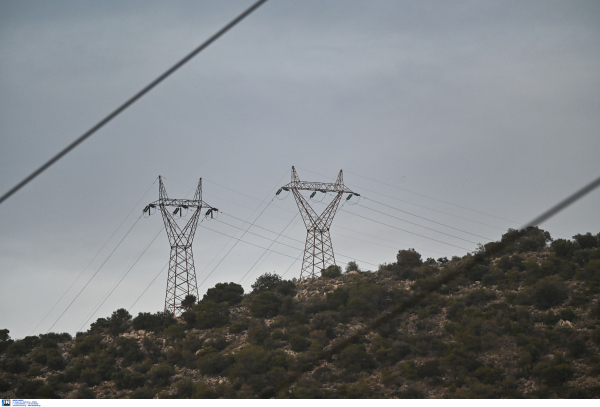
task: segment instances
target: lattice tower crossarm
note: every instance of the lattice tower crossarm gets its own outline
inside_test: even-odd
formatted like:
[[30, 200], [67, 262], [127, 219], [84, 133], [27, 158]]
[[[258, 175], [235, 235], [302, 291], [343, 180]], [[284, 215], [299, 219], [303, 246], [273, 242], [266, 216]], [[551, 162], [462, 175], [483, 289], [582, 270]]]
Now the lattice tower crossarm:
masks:
[[[145, 207], [144, 212], [150, 213], [153, 209], [158, 207], [162, 215], [171, 248], [164, 310], [178, 316], [182, 313], [181, 301], [188, 295], [193, 295], [199, 299], [192, 249], [192, 245], [202, 208], [208, 209], [206, 216], [219, 210], [207, 204], [202, 199], [202, 177], [200, 179], [193, 199], [169, 199], [161, 177], [159, 175], [159, 199]], [[180, 216], [183, 211], [194, 211], [182, 229], [178, 224], [175, 217], [178, 212]], [[176, 207], [173, 214], [169, 209], [170, 207]]]
[[[343, 184], [343, 173], [341, 169], [335, 183], [310, 182], [300, 181], [294, 167], [292, 167], [291, 182], [282, 187], [282, 189], [290, 190], [294, 197], [307, 230], [307, 234], [300, 277], [302, 279], [315, 278], [319, 271], [335, 264], [335, 258], [330, 235], [330, 228], [341, 199], [344, 193], [354, 194], [355, 193]], [[317, 214], [300, 191], [331, 192], [335, 194], [333, 199], [321, 214]]]

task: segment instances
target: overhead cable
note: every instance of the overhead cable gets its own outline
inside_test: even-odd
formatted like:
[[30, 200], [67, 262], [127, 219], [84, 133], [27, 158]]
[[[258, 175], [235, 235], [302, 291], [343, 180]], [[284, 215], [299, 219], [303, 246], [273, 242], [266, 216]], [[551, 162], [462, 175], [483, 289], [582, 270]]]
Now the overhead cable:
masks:
[[79, 274], [76, 278], [55, 303], [47, 313], [31, 332], [30, 336], [48, 316], [74, 285], [97, 257], [104, 248], [120, 228], [123, 224], [129, 217], [133, 211], [137, 208], [139, 204], [144, 198], [148, 192], [156, 182], [157, 178], [155, 180], [145, 192], [138, 202], [134, 206], [131, 210], [125, 217], [122, 221], [96, 254]]
[[268, 0], [258, 0], [242, 13], [183, 58], [136, 94], [99, 122], [40, 167], [15, 186], [0, 197], [0, 204], [48, 168], [55, 163], [106, 124], [151, 90], [207, 47], [250, 14]]

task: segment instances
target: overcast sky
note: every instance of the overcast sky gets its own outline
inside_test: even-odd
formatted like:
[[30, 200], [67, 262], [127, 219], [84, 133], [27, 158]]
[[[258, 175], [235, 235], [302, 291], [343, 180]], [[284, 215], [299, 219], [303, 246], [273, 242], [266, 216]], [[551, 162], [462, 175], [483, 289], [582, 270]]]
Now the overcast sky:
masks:
[[[292, 164], [303, 181], [332, 181], [342, 168], [346, 184], [364, 197], [356, 206], [345, 205], [333, 221], [332, 238], [338, 265], [355, 259], [363, 269], [375, 270], [378, 264], [394, 261], [397, 250], [413, 247], [426, 257], [460, 256], [526, 222], [600, 175], [600, 3], [596, 1], [454, 1], [295, 1], [271, 0], [103, 129], [0, 206], [0, 328], [8, 328], [14, 338], [46, 332], [96, 272], [87, 286], [51, 330], [73, 332], [121, 307], [128, 309], [147, 290], [130, 312], [163, 310], [167, 271], [148, 287], [169, 259], [169, 246], [159, 214], [137, 220], [145, 204], [158, 199], [157, 175], [163, 175], [169, 197], [191, 197], [199, 176], [204, 178], [204, 200], [222, 211], [218, 220], [203, 221], [195, 237], [194, 252], [200, 293], [220, 282], [241, 282], [247, 291], [258, 275], [271, 271], [298, 278], [305, 231], [292, 196], [272, 201], [276, 189], [289, 181]], [[72, 1], [0, 1], [0, 194], [19, 181], [250, 5], [252, 1]], [[555, 238], [600, 231], [600, 193], [598, 189], [542, 225]], [[257, 223], [234, 248], [229, 236], [241, 237], [244, 224], [235, 218]], [[273, 244], [276, 253], [262, 254], [281, 231], [285, 245]], [[96, 307], [126, 273], [125, 277], [96, 313]], [[54, 309], [43, 319], [77, 277], [81, 276]]]

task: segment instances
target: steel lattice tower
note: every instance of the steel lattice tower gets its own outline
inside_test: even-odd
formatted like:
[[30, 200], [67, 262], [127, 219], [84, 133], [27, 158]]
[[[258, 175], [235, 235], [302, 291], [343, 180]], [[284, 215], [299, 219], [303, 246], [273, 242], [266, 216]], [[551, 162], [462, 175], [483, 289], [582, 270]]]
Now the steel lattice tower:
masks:
[[[165, 302], [165, 312], [170, 312], [177, 316], [182, 313], [181, 301], [188, 295], [193, 295], [199, 299], [192, 249], [193, 240], [202, 208], [207, 208], [206, 217], [219, 210], [202, 201], [202, 177], [200, 179], [193, 199], [169, 199], [161, 177], [159, 175], [159, 199], [144, 208], [144, 213], [151, 213], [152, 209], [158, 207], [161, 212], [171, 248]], [[180, 217], [184, 211], [193, 210], [193, 213], [183, 228], [178, 225], [175, 218], [178, 213]], [[172, 214], [168, 207], [176, 207]]]
[[[341, 169], [335, 183], [308, 182], [300, 180], [293, 165], [290, 183], [282, 187], [283, 190], [291, 190], [295, 199], [307, 230], [307, 234], [301, 272], [300, 279], [314, 278], [317, 272], [335, 263], [335, 259], [330, 234], [330, 227], [341, 199], [344, 193], [355, 194], [343, 184], [343, 173]], [[335, 193], [335, 197], [320, 215], [313, 210], [308, 201], [299, 191], [314, 191], [311, 197], [318, 191], [324, 193], [331, 192]]]

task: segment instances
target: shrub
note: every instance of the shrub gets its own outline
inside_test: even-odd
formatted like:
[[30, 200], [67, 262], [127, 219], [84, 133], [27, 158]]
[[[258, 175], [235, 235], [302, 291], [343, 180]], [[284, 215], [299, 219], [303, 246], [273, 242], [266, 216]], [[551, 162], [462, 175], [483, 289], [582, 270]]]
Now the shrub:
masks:
[[421, 259], [421, 255], [412, 248], [408, 250], [400, 250], [397, 255], [397, 263], [399, 267], [404, 268], [415, 268], [421, 266], [423, 263]]
[[356, 262], [355, 261], [351, 261], [349, 262], [348, 262], [345, 268], [345, 272], [347, 273], [351, 271], [359, 271], [360, 273], [360, 268]]
[[139, 330], [143, 330], [157, 332], [162, 332], [166, 328], [171, 325], [177, 324], [175, 319], [174, 319], [172, 314], [168, 312], [158, 312], [154, 314], [150, 313], [142, 313], [137, 314], [139, 315], [133, 319], [132, 324], [134, 329]]
[[466, 297], [464, 303], [468, 306], [478, 306], [489, 302], [498, 298], [494, 292], [482, 289], [477, 289], [470, 292]]
[[505, 374], [503, 369], [499, 367], [484, 366], [479, 368], [474, 372], [474, 376], [482, 383], [488, 385], [492, 385], [503, 380]]
[[581, 249], [590, 249], [598, 247], [600, 243], [598, 242], [598, 238], [590, 233], [589, 232], [584, 235], [580, 234], [573, 236], [573, 238], [578, 244]]
[[241, 302], [243, 298], [244, 290], [242, 286], [238, 284], [232, 282], [230, 283], [220, 283], [216, 284], [214, 288], [208, 289], [202, 300], [203, 302], [210, 301], [216, 303], [227, 302], [233, 305]]
[[270, 367], [270, 352], [259, 346], [249, 346], [244, 348], [234, 355], [235, 361], [234, 365], [230, 369], [230, 377], [233, 379], [238, 378], [247, 379], [252, 375], [264, 373], [268, 371]]
[[146, 376], [140, 373], [126, 369], [123, 369], [118, 372], [112, 374], [111, 379], [120, 390], [127, 389], [136, 389], [141, 387], [145, 385], [146, 380]]
[[186, 295], [186, 296], [182, 302], [181, 300], [181, 307], [186, 310], [190, 310], [196, 303], [197, 299], [196, 296], [192, 295]]
[[538, 227], [531, 226], [523, 230], [509, 229], [507, 233], [502, 236], [501, 242], [506, 244], [505, 252], [515, 251], [520, 253], [530, 251], [538, 251], [546, 247], [546, 244], [552, 240], [550, 234], [550, 233], [538, 228]]
[[339, 287], [328, 293], [327, 292], [326, 297], [327, 307], [331, 310], [337, 310], [341, 307], [346, 305], [348, 301], [349, 297], [348, 291], [341, 287]]
[[163, 333], [163, 337], [172, 343], [177, 340], [179, 339], [183, 339], [185, 336], [185, 327], [180, 325], [172, 325], [164, 330]]
[[156, 393], [152, 388], [146, 386], [144, 387], [139, 387], [135, 390], [129, 395], [129, 399], [153, 399]]
[[75, 392], [73, 398], [78, 399], [95, 399], [95, 393], [88, 387], [84, 385], [83, 385]]
[[7, 329], [1, 329], [0, 332], [0, 354], [2, 354], [14, 341], [10, 338], [9, 333], [10, 331]]
[[277, 296], [270, 291], [264, 291], [254, 297], [251, 302], [249, 307], [252, 313], [255, 317], [262, 318], [271, 318], [277, 315], [279, 312], [282, 302]]
[[465, 271], [465, 277], [471, 281], [482, 281], [483, 277], [489, 272], [489, 267], [479, 264], [470, 268]]
[[383, 287], [375, 283], [363, 282], [355, 284], [354, 283], [349, 291], [349, 297], [346, 305], [346, 309], [349, 314], [353, 316], [357, 315], [359, 316], [370, 317], [376, 315], [380, 309], [384, 307], [384, 301], [387, 295], [387, 293]]
[[144, 359], [144, 353], [141, 349], [138, 343], [135, 339], [131, 338], [119, 337], [116, 342], [117, 350], [116, 348], [115, 354], [119, 357], [123, 358], [124, 365], [129, 365], [135, 362], [138, 362]]
[[562, 384], [571, 379], [574, 373], [574, 370], [562, 356], [557, 355], [553, 363], [541, 362], [536, 365], [533, 370], [533, 374], [540, 378], [545, 385], [552, 386], [557, 386]]
[[325, 311], [314, 315], [310, 325], [312, 330], [324, 330], [328, 338], [333, 339], [335, 336], [335, 328], [337, 325], [339, 318], [339, 314], [334, 312], [329, 311]]
[[282, 281], [281, 277], [276, 274], [266, 273], [257, 278], [254, 284], [252, 284], [253, 292], [258, 293], [267, 291], [274, 292], [278, 286]]
[[194, 306], [193, 310], [196, 315], [196, 320], [195, 324], [197, 328], [206, 329], [225, 326], [229, 321], [229, 308], [227, 303], [216, 303], [212, 301], [204, 301]]
[[557, 280], [550, 277], [546, 277], [538, 282], [534, 287], [531, 297], [535, 306], [539, 309], [543, 310], [560, 305], [569, 297], [563, 285]]
[[229, 328], [229, 333], [234, 334], [240, 333], [249, 328], [249, 323], [248, 319], [241, 319], [233, 323]]
[[354, 344], [347, 347], [340, 352], [340, 358], [339, 358], [341, 366], [351, 373], [357, 373], [370, 370], [376, 367], [377, 363], [373, 356], [368, 353], [363, 345]]
[[553, 241], [550, 247], [558, 257], [567, 258], [571, 258], [576, 250], [576, 245], [572, 242], [568, 240], [562, 239], [557, 239]]
[[169, 383], [169, 379], [173, 376], [174, 372], [173, 368], [171, 365], [163, 363], [164, 364], [159, 364], [154, 366], [148, 371], [147, 376], [152, 382], [156, 386], [164, 386]]
[[108, 320], [108, 330], [111, 335], [117, 335], [121, 333], [125, 332], [132, 320], [132, 317], [127, 310], [122, 308], [113, 312], [111, 316]]
[[322, 269], [321, 272], [321, 277], [328, 278], [336, 278], [340, 276], [341, 276], [341, 267], [340, 267], [336, 265], [331, 265], [326, 268], [327, 269]]
[[52, 386], [48, 385], [43, 385], [36, 390], [35, 394], [35, 398], [48, 399], [52, 399], [57, 398], [57, 396], [55, 390]]
[[207, 354], [200, 356], [197, 363], [197, 367], [203, 375], [217, 375], [221, 373], [231, 365], [233, 364], [234, 360], [232, 356], [225, 356], [218, 352], [212, 352]]

